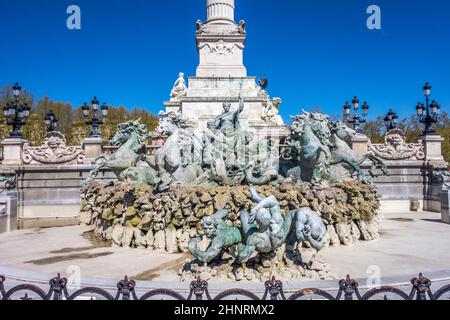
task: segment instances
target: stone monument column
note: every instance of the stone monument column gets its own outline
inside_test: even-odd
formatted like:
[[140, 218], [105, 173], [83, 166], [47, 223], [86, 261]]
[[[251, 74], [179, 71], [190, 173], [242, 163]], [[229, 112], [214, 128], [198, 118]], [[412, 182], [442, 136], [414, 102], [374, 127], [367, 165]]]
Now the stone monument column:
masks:
[[[244, 54], [247, 35], [245, 20], [235, 18], [236, 0], [201, 0], [206, 6], [206, 18], [196, 21], [196, 27], [195, 38], [199, 61], [195, 76], [188, 77], [186, 82], [179, 77], [170, 94], [170, 101], [164, 102], [165, 112], [172, 112], [179, 113], [182, 119], [186, 120], [193, 129], [205, 130], [209, 122], [224, 113], [224, 105], [231, 104], [231, 111], [238, 110], [241, 96], [245, 100], [245, 106], [240, 118], [242, 128], [254, 130], [259, 136], [277, 138], [287, 136], [288, 131], [285, 127], [263, 118], [267, 106], [274, 103], [267, 92], [258, 86], [256, 77], [248, 76], [244, 61]], [[243, 4], [246, 0], [240, 0]]]
[[28, 143], [28, 140], [21, 138], [7, 138], [0, 143], [3, 147], [3, 158], [2, 165], [19, 165], [23, 164], [22, 157], [22, 148], [25, 143]]
[[235, 6], [235, 0], [207, 0], [207, 19], [205, 23], [198, 21], [196, 34], [197, 46], [200, 61], [196, 73], [197, 77], [222, 78], [243, 78], [247, 77], [247, 71], [243, 63], [243, 54], [246, 39], [245, 22], [236, 23], [234, 14]]
[[207, 0], [207, 23], [234, 24], [234, 18], [235, 0]]

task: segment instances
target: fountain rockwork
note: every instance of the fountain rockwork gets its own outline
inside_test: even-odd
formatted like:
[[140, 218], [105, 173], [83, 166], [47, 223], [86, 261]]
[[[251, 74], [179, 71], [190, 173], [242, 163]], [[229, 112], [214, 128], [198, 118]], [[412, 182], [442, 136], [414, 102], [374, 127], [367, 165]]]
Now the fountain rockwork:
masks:
[[[189, 253], [189, 242], [195, 238], [203, 238], [198, 250], [207, 250], [211, 243], [206, 235], [201, 220], [224, 208], [230, 210], [225, 220], [228, 226], [239, 229], [242, 225], [240, 215], [241, 211], [250, 211], [254, 205], [247, 186], [222, 186], [213, 188], [191, 187], [180, 187], [160, 193], [148, 186], [135, 186], [119, 182], [111, 183], [93, 182], [85, 191], [82, 197], [82, 210], [80, 215], [81, 223], [95, 226], [95, 234], [100, 238], [111, 241], [114, 246], [130, 247], [170, 253]], [[382, 218], [378, 212], [379, 206], [379, 195], [377, 189], [353, 180], [332, 183], [329, 187], [312, 186], [308, 183], [257, 186], [256, 189], [261, 196], [267, 197], [273, 195], [279, 202], [283, 216], [298, 208], [310, 208], [320, 216], [326, 228], [326, 233], [323, 239], [323, 246], [350, 245], [360, 240], [370, 241], [377, 238], [379, 225]], [[183, 272], [183, 280], [189, 280], [195, 277], [198, 270], [206, 278], [225, 274], [225, 278], [237, 280], [246, 279], [264, 279], [274, 266], [267, 263], [258, 263], [264, 266], [260, 272], [250, 270], [231, 272], [233, 261], [223, 264], [213, 260], [208, 264], [219, 268], [203, 266], [202, 263], [192, 264], [187, 272]], [[298, 279], [311, 277], [318, 278], [330, 278], [320, 257], [315, 255], [305, 258], [310, 251], [315, 252], [308, 241], [303, 241], [299, 250], [302, 254], [302, 261], [311, 263], [316, 269], [312, 270], [283, 261], [283, 248], [275, 250], [273, 258], [278, 270], [281, 265], [295, 267], [293, 270], [277, 275], [281, 278]], [[249, 265], [257, 263], [253, 259]], [[226, 274], [219, 271], [227, 270]]]
[[[163, 192], [157, 192], [149, 186], [135, 186], [118, 182], [110, 183], [94, 182], [83, 192], [80, 219], [82, 224], [96, 226], [95, 232], [104, 239], [111, 240], [117, 246], [146, 248], [150, 250], [160, 250], [172, 253], [188, 252], [188, 240], [202, 234], [201, 219], [223, 209], [228, 209], [227, 223], [234, 227], [240, 227], [241, 223], [239, 215], [241, 211], [250, 211], [254, 205], [247, 186], [222, 186], [213, 188], [191, 187], [180, 187]], [[297, 184], [283, 184], [279, 186], [259, 186], [255, 189], [264, 197], [272, 195], [278, 200], [283, 214], [298, 208], [310, 208], [321, 216], [327, 228], [326, 245], [336, 246], [340, 244], [348, 245], [360, 240], [372, 240], [378, 238], [378, 224], [382, 217], [378, 214], [379, 204], [379, 195], [376, 188], [352, 180], [333, 183], [328, 187], [313, 186], [307, 183]]]

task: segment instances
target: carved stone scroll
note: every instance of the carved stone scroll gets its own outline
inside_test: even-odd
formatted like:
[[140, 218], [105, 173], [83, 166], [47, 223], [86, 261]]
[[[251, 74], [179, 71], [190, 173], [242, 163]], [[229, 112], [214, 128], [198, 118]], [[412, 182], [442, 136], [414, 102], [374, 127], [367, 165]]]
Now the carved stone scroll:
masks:
[[51, 132], [46, 135], [42, 145], [37, 147], [30, 147], [29, 144], [25, 144], [23, 148], [22, 159], [25, 164], [39, 163], [46, 164], [61, 164], [73, 162], [82, 163], [85, 157], [85, 151], [80, 148], [82, 147], [68, 146], [65, 136], [59, 132]]
[[386, 133], [385, 140], [385, 144], [369, 144], [369, 152], [378, 157], [384, 160], [424, 160], [425, 158], [424, 146], [422, 144], [406, 143], [406, 139], [405, 135], [401, 130], [397, 129], [393, 129]]

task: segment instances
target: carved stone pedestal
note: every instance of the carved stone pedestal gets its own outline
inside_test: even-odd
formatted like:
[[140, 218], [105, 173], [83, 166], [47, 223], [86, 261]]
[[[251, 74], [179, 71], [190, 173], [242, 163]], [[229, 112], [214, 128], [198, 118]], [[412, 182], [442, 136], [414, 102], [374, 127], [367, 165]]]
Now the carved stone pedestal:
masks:
[[428, 161], [440, 161], [444, 162], [444, 159], [442, 153], [442, 143], [445, 139], [438, 135], [427, 135], [419, 138], [418, 141], [423, 143], [424, 147], [425, 155], [425, 160]]
[[360, 134], [358, 134], [353, 138], [351, 142], [353, 151], [358, 152], [356, 153], [364, 154], [368, 153], [369, 138], [367, 136]]
[[8, 138], [4, 140], [1, 143], [3, 147], [3, 159], [2, 164], [5, 165], [21, 165], [22, 163], [22, 148], [24, 144], [28, 142], [28, 140], [21, 138]]
[[85, 152], [85, 162], [89, 163], [93, 160], [100, 156], [102, 153], [103, 142], [102, 138], [87, 138], [82, 141], [82, 147]]

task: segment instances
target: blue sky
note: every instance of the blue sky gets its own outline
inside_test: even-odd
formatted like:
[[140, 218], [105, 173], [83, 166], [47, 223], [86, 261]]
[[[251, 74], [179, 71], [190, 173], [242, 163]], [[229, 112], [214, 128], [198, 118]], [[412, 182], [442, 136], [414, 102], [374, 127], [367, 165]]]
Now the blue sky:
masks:
[[[320, 106], [321, 110], [331, 114], [340, 113], [343, 103], [356, 95], [371, 104], [370, 118], [386, 113], [391, 107], [404, 118], [414, 112], [414, 106], [422, 97], [421, 86], [428, 80], [433, 86], [433, 96], [446, 111], [450, 106], [450, 2], [445, 0], [368, 0], [236, 0], [236, 20], [246, 19], [248, 36], [245, 52], [245, 62], [249, 75], [260, 76], [267, 74], [270, 81], [269, 91], [271, 95], [283, 97], [282, 114], [285, 118], [305, 108]], [[162, 108], [162, 102], [167, 99], [179, 71], [184, 71], [186, 75], [193, 76], [198, 62], [194, 36], [196, 19], [205, 19], [206, 0], [182, 0], [160, 1], [136, 0], [0, 0], [0, 87], [18, 81], [38, 98], [47, 95], [55, 100], [69, 102], [76, 106], [96, 95], [113, 106], [124, 105], [128, 108], [142, 107], [156, 113]], [[66, 27], [66, 8], [72, 4], [80, 5], [82, 12], [82, 31], [69, 31]], [[382, 11], [382, 30], [368, 30], [366, 8], [373, 4], [380, 6]]]

